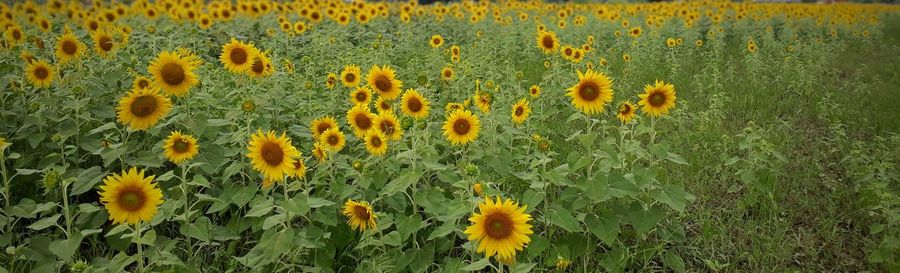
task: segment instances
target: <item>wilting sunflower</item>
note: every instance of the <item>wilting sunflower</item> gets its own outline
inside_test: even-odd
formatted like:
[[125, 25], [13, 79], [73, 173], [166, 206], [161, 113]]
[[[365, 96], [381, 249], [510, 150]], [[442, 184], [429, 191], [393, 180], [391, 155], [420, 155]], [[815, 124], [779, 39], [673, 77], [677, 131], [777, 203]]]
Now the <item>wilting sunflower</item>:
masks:
[[498, 196], [495, 201], [488, 197], [479, 205], [479, 212], [472, 215], [469, 220], [472, 224], [463, 232], [468, 235], [468, 240], [478, 242], [477, 253], [485, 253], [486, 257], [497, 255], [499, 259], [510, 260], [514, 258], [517, 251], [521, 251], [530, 241], [529, 235], [533, 233], [532, 225], [528, 223], [532, 218], [529, 214], [525, 213], [526, 205], [521, 206], [509, 198], [504, 201]]
[[390, 111], [385, 111], [387, 112], [382, 112], [377, 115], [374, 121], [377, 130], [384, 134], [386, 139], [393, 141], [396, 141], [401, 139], [403, 135], [404, 131], [395, 115]]
[[537, 35], [536, 41], [537, 43], [537, 47], [542, 50], [545, 54], [549, 55], [555, 53], [559, 47], [559, 41], [557, 38], [555, 33], [551, 31], [540, 31]]
[[311, 132], [314, 138], [318, 139], [320, 135], [329, 129], [338, 128], [338, 124], [335, 118], [329, 116], [325, 116], [312, 121], [310, 127]]
[[464, 145], [474, 141], [478, 136], [480, 128], [480, 120], [468, 110], [456, 110], [449, 115], [442, 127], [443, 133], [452, 144], [457, 145]]
[[667, 114], [671, 108], [675, 107], [676, 95], [674, 85], [657, 80], [654, 85], [647, 84], [644, 88], [644, 93], [639, 95], [640, 100], [638, 104], [643, 106], [642, 112], [654, 117], [658, 117], [662, 114]]
[[449, 66], [444, 66], [446, 67], [442, 68], [441, 74], [441, 78], [445, 81], [451, 81], [454, 76], [454, 70]]
[[360, 75], [360, 67], [353, 65], [348, 65], [344, 67], [341, 73], [341, 81], [344, 86], [349, 87], [355, 87], [361, 82]]
[[387, 99], [383, 97], [379, 97], [375, 102], [376, 108], [377, 109], [379, 113], [389, 112], [393, 112], [392, 101]]
[[106, 57], [110, 55], [112, 51], [116, 49], [117, 47], [114, 41], [113, 36], [111, 32], [105, 28], [101, 28], [93, 32], [92, 31], [90, 35], [94, 44], [94, 48], [98, 55], [102, 57]]
[[366, 78], [369, 86], [374, 90], [378, 92], [380, 96], [386, 99], [393, 100], [399, 95], [402, 82], [396, 79], [395, 71], [387, 65], [380, 67], [372, 65], [374, 66], [369, 70]]
[[523, 98], [516, 103], [512, 106], [511, 117], [513, 122], [517, 124], [523, 123], [528, 117], [530, 115], [531, 109], [528, 102]]
[[337, 76], [335, 73], [331, 72], [329, 72], [326, 77], [326, 86], [328, 89], [332, 89], [334, 88], [337, 81], [338, 81]]
[[347, 223], [353, 229], [364, 233], [367, 229], [373, 230], [377, 227], [376, 220], [377, 217], [374, 213], [370, 205], [366, 201], [360, 202], [349, 200], [344, 205], [343, 210], [343, 214], [348, 218]]
[[184, 49], [180, 49], [175, 51], [164, 51], [158, 54], [156, 58], [149, 65], [148, 70], [153, 76], [155, 85], [162, 89], [167, 95], [183, 96], [187, 94], [190, 88], [197, 84], [199, 81], [194, 71], [201, 63], [200, 59], [195, 55]]
[[384, 155], [387, 150], [387, 139], [385, 135], [379, 130], [370, 130], [365, 137], [365, 145], [368, 152], [373, 155]]
[[623, 124], [630, 122], [634, 118], [635, 114], [635, 108], [633, 104], [629, 101], [623, 101], [619, 105], [616, 116]]
[[165, 156], [168, 160], [176, 164], [179, 164], [196, 156], [199, 151], [196, 139], [192, 136], [183, 134], [179, 131], [173, 131], [165, 141], [163, 145]]
[[541, 92], [541, 88], [537, 85], [532, 85], [529, 90], [529, 94], [530, 94], [532, 98], [538, 97], [539, 96]]
[[27, 80], [33, 85], [37, 87], [42, 88], [49, 87], [53, 80], [55, 73], [54, 69], [50, 65], [49, 63], [44, 60], [40, 60], [38, 61], [34, 61], [28, 64], [26, 68], [25, 68]]
[[315, 142], [312, 151], [314, 155], [320, 163], [321, 163], [327, 160], [328, 156], [328, 152], [327, 151], [319, 142]]
[[132, 83], [132, 89], [144, 89], [149, 88], [151, 83], [150, 79], [144, 76], [136, 76]]
[[331, 128], [322, 133], [317, 140], [323, 145], [323, 147], [333, 152], [338, 152], [344, 147], [345, 143], [345, 137], [343, 133], [337, 128]]
[[354, 135], [360, 138], [364, 137], [368, 130], [372, 129], [374, 124], [373, 120], [375, 116], [374, 114], [370, 112], [368, 105], [361, 104], [353, 107], [348, 111], [346, 117], [348, 121], [348, 124], [350, 124], [354, 131]]
[[143, 89], [133, 89], [125, 96], [119, 100], [117, 110], [117, 118], [121, 124], [128, 125], [131, 130], [145, 130], [157, 124], [159, 120], [170, 112], [172, 108], [171, 100], [167, 97], [161, 95], [157, 89], [152, 87]]
[[401, 101], [402, 112], [406, 115], [418, 120], [427, 117], [430, 110], [430, 102], [419, 93], [412, 89], [408, 89], [404, 94]]
[[253, 45], [249, 43], [245, 43], [234, 38], [231, 38], [230, 42], [222, 46], [222, 51], [219, 57], [221, 62], [227, 70], [233, 73], [243, 73], [247, 71], [252, 67], [254, 58], [258, 51], [258, 49]]
[[443, 45], [444, 41], [443, 37], [440, 35], [434, 35], [430, 38], [429, 43], [429, 45], [433, 48], [437, 48]]
[[56, 49], [55, 54], [57, 59], [60, 64], [64, 64], [70, 61], [79, 59], [85, 53], [86, 45], [77, 39], [74, 34], [70, 32], [66, 32], [57, 39], [56, 45]]
[[274, 131], [264, 133], [260, 130], [251, 137], [248, 149], [249, 153], [247, 155], [251, 160], [251, 164], [254, 170], [259, 171], [268, 181], [283, 181], [285, 174], [289, 174], [295, 160], [294, 158], [299, 158], [301, 153], [291, 145], [291, 141], [283, 132], [280, 137], [276, 135]]
[[363, 86], [358, 88], [354, 91], [349, 94], [350, 98], [350, 102], [355, 105], [359, 104], [363, 104], [368, 105], [371, 100], [372, 94], [371, 89], [367, 86]]
[[567, 96], [572, 97], [572, 104], [579, 110], [586, 114], [590, 115], [602, 112], [606, 104], [612, 100], [613, 93], [612, 86], [612, 82], [605, 74], [595, 72], [589, 69], [584, 73], [577, 71], [579, 82], [568, 89]]
[[162, 197], [162, 193], [156, 184], [153, 182], [154, 176], [145, 176], [144, 170], [138, 171], [135, 167], [120, 174], [111, 174], [104, 179], [104, 183], [100, 188], [100, 202], [104, 205], [108, 212], [109, 218], [114, 224], [125, 223], [132, 225], [138, 224], [141, 221], [147, 222], [151, 221], [158, 211], [158, 206], [163, 203]]

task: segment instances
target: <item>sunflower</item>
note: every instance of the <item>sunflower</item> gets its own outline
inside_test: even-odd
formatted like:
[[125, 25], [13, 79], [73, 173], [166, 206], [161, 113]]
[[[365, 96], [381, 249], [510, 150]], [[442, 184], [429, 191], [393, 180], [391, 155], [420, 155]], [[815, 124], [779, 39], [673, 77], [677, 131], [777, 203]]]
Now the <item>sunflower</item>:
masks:
[[35, 61], [28, 64], [25, 69], [26, 73], [26, 77], [29, 82], [33, 85], [37, 87], [42, 88], [49, 87], [53, 80], [55, 73], [54, 69], [51, 67], [49, 63], [43, 60]]
[[270, 181], [283, 181], [285, 174], [289, 174], [295, 160], [293, 159], [300, 157], [300, 153], [291, 144], [291, 140], [283, 133], [279, 138], [273, 130], [265, 133], [260, 130], [252, 136], [249, 144], [247, 157], [251, 158], [251, 162], [253, 169], [262, 173], [265, 178]]
[[351, 227], [353, 229], [362, 232], [366, 231], [368, 229], [373, 230], [377, 227], [376, 220], [377, 216], [374, 213], [370, 205], [366, 201], [360, 202], [349, 200], [344, 205], [343, 210], [343, 214], [348, 218], [347, 222]]
[[150, 79], [144, 76], [136, 76], [132, 83], [132, 89], [143, 89], [150, 88], [151, 83]]
[[199, 150], [198, 148], [197, 141], [193, 136], [183, 134], [179, 131], [173, 131], [165, 141], [164, 143], [165, 157], [170, 161], [176, 164], [179, 164], [196, 156]]
[[369, 111], [368, 105], [359, 104], [353, 107], [348, 111], [346, 117], [349, 123], [353, 129], [354, 133], [357, 137], [362, 138], [368, 130], [370, 130], [373, 126], [374, 114]]
[[443, 133], [452, 144], [457, 145], [464, 145], [474, 141], [478, 136], [480, 128], [480, 120], [468, 110], [457, 110], [451, 113], [443, 125]]
[[441, 74], [441, 78], [445, 81], [450, 81], [454, 76], [454, 71], [451, 66], [446, 66], [442, 69]]
[[537, 35], [536, 42], [538, 48], [542, 50], [545, 54], [549, 55], [555, 53], [559, 47], [559, 41], [557, 38], [555, 33], [551, 31], [540, 31]]
[[434, 35], [430, 38], [429, 43], [432, 48], [437, 48], [443, 45], [444, 41], [443, 37], [440, 35]]
[[402, 97], [401, 102], [401, 108], [404, 114], [418, 120], [427, 117], [430, 109], [430, 102], [419, 93], [412, 89], [408, 89]]
[[364, 138], [365, 142], [366, 149], [370, 154], [379, 156], [385, 154], [387, 150], [387, 137], [379, 130], [370, 130]]
[[302, 34], [305, 33], [308, 29], [307, 25], [302, 21], [298, 21], [293, 24], [293, 29], [294, 33], [298, 34]]
[[747, 43], [747, 48], [748, 52], [753, 53], [754, 53], [757, 51], [757, 47], [755, 42], [753, 40], [749, 40], [748, 45]]
[[642, 31], [641, 27], [634, 27], [629, 31], [629, 35], [634, 38], [635, 38], [639, 37], [642, 33]]
[[121, 124], [128, 125], [131, 130], [145, 130], [155, 125], [163, 117], [171, 111], [172, 107], [170, 99], [160, 94], [156, 88], [147, 88], [145, 89], [135, 89], [131, 91], [119, 101], [117, 109], [117, 118]]
[[90, 35], [94, 44], [94, 48], [98, 55], [102, 57], [107, 57], [111, 52], [117, 48], [114, 42], [112, 34], [106, 28], [102, 28], [92, 32]]
[[399, 95], [402, 82], [396, 79], [395, 72], [392, 68], [386, 65], [381, 67], [372, 65], [374, 66], [369, 70], [366, 78], [369, 86], [374, 90], [378, 92], [380, 96], [386, 99], [393, 100]]
[[234, 38], [231, 38], [230, 42], [222, 46], [222, 51], [219, 57], [221, 62], [227, 70], [233, 73], [242, 73], [247, 71], [253, 66], [253, 60], [257, 54], [258, 50], [253, 44], [245, 43]]
[[529, 90], [529, 94], [534, 98], [539, 96], [541, 92], [541, 88], [537, 85], [532, 85]]
[[457, 58], [461, 56], [461, 49], [458, 45], [454, 45], [450, 47], [451, 56], [453, 57], [457, 57]]
[[265, 53], [257, 52], [252, 59], [252, 63], [248, 72], [252, 77], [256, 78], [260, 78], [265, 77], [270, 75], [274, 72], [274, 68], [269, 57]]
[[478, 242], [477, 253], [485, 253], [486, 257], [497, 255], [500, 260], [513, 260], [517, 251], [521, 251], [530, 241], [529, 235], [533, 233], [532, 225], [527, 223], [533, 218], [525, 212], [526, 206], [522, 206], [510, 199], [503, 200], [497, 196], [495, 201], [490, 198], [486, 199], [478, 205], [479, 212], [472, 215], [469, 219], [471, 223], [463, 233], [468, 235], [468, 240]]
[[104, 180], [104, 184], [100, 188], [100, 202], [104, 205], [108, 212], [109, 218], [115, 224], [126, 223], [130, 225], [136, 225], [141, 221], [150, 222], [157, 213], [158, 208], [163, 202], [162, 193], [158, 186], [153, 182], [154, 176], [146, 176], [143, 170], [139, 171], [132, 167], [129, 171], [124, 171], [121, 175], [117, 174], [108, 175]]
[[326, 149], [322, 147], [320, 143], [319, 142], [315, 142], [312, 151], [314, 155], [320, 163], [326, 161], [328, 157], [328, 153]]
[[331, 128], [322, 133], [319, 137], [318, 140], [324, 147], [333, 152], [338, 152], [344, 147], [345, 143], [345, 137], [343, 133], [337, 128]]
[[371, 100], [372, 93], [371, 89], [367, 86], [363, 86], [358, 88], [354, 91], [349, 94], [351, 103], [355, 105], [359, 104], [363, 104], [368, 105]]
[[561, 48], [560, 52], [563, 58], [571, 61], [573, 58], [574, 53], [575, 55], [575, 49], [573, 46], [569, 45], [563, 45]]
[[[475, 95], [473, 98], [475, 104], [479, 109], [481, 111], [484, 113], [489, 113], [491, 109], [490, 108], [492, 103], [492, 99], [491, 94], [482, 92]], [[467, 102], [466, 105], [468, 104]]]
[[453, 113], [454, 111], [466, 109], [464, 108], [466, 107], [462, 104], [460, 103], [450, 102], [445, 105], [445, 114], [449, 116], [449, 114]]
[[626, 62], [630, 62], [631, 58], [631, 57], [628, 53], [624, 53], [623, 56], [623, 60]]
[[60, 64], [64, 64], [70, 61], [79, 59], [85, 53], [86, 45], [77, 39], [74, 34], [70, 32], [66, 32], [57, 39], [56, 45], [56, 49], [55, 54], [57, 59]]
[[619, 105], [616, 116], [623, 124], [630, 122], [634, 118], [635, 114], [635, 108], [633, 104], [629, 101], [623, 101]]
[[149, 65], [148, 70], [153, 76], [155, 85], [163, 90], [167, 95], [184, 96], [187, 94], [190, 88], [199, 82], [194, 71], [201, 63], [200, 59], [195, 55], [184, 49], [180, 49], [175, 51], [164, 51], [158, 54], [156, 58]]
[[333, 89], [338, 79], [336, 74], [332, 72], [329, 72], [326, 77], [326, 87], [329, 89]]
[[310, 127], [311, 132], [316, 140], [320, 137], [320, 135], [329, 129], [338, 128], [338, 125], [336, 119], [330, 116], [325, 116], [312, 121]]
[[676, 40], [673, 38], [667, 38], [665, 42], [667, 47], [671, 48], [676, 46], [677, 44]]
[[345, 87], [356, 87], [360, 82], [360, 67], [353, 65], [348, 65], [344, 67], [341, 73], [341, 81]]
[[392, 141], [396, 141], [401, 139], [404, 133], [403, 129], [400, 125], [398, 120], [391, 110], [379, 113], [374, 119], [375, 127], [379, 131], [384, 134], [387, 139]]
[[604, 73], [597, 73], [590, 69], [585, 73], [577, 71], [579, 82], [568, 89], [568, 96], [572, 97], [572, 104], [579, 110], [586, 114], [590, 115], [602, 112], [605, 104], [611, 101], [613, 95], [612, 82]]
[[667, 114], [671, 108], [675, 107], [676, 95], [674, 85], [657, 80], [654, 85], [647, 84], [644, 88], [644, 93], [639, 95], [640, 99], [638, 104], [643, 106], [642, 112], [654, 117], [658, 117], [662, 114]]
[[6, 42], [9, 44], [9, 48], [15, 46], [23, 42], [26, 38], [24, 33], [20, 26], [17, 25], [7, 26], [5, 33]]
[[376, 100], [375, 105], [376, 103], [376, 109], [377, 109], [379, 113], [389, 112], [393, 112], [392, 101], [387, 99], [384, 98], [384, 97], [380, 97]]
[[528, 117], [530, 115], [531, 109], [528, 102], [523, 98], [516, 103], [512, 106], [511, 117], [513, 122], [517, 124], [522, 124]]

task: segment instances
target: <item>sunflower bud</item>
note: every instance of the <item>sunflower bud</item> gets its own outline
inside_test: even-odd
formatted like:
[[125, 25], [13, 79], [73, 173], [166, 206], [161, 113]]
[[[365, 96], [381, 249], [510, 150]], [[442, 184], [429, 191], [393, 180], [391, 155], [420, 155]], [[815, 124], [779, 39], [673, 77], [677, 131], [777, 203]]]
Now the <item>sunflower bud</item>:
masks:
[[568, 268], [571, 263], [571, 261], [561, 257], [558, 257], [556, 263], [556, 269], [559, 271], [564, 271]]
[[62, 138], [61, 134], [57, 133], [56, 133], [51, 136], [51, 141], [56, 143], [61, 142]]
[[545, 68], [550, 68], [551, 64], [552, 63], [548, 60], [543, 62], [545, 63], [544, 64]]
[[473, 176], [477, 174], [479, 170], [478, 166], [472, 163], [468, 163], [465, 167], [465, 171], [468, 175]]
[[16, 247], [12, 246], [8, 246], [5, 250], [6, 254], [11, 255], [15, 255], [17, 251]]
[[363, 165], [361, 161], [359, 160], [355, 160], [352, 164], [352, 166], [355, 170], [360, 171], [362, 170]]
[[313, 88], [313, 83], [309, 81], [306, 81], [304, 85], [304, 88], [308, 90]]
[[90, 267], [85, 261], [80, 260], [73, 263], [70, 267], [70, 271], [76, 273], [86, 272]]
[[254, 111], [255, 109], [255, 104], [253, 101], [249, 100], [245, 100], [242, 104], [241, 106], [242, 110], [246, 113], [250, 113]]
[[53, 168], [50, 168], [46, 170], [45, 169], [42, 181], [43, 182], [44, 192], [45, 195], [51, 193], [58, 186], [60, 181], [61, 175], [59, 171]]
[[550, 149], [550, 145], [549, 141], [545, 140], [542, 140], [538, 142], [538, 147], [541, 152], [546, 152]]
[[517, 80], [521, 80], [524, 79], [524, 73], [521, 71], [516, 71], [515, 76]]
[[480, 183], [475, 183], [472, 187], [473, 190], [477, 195], [482, 196], [483, 194], [483, 185]]

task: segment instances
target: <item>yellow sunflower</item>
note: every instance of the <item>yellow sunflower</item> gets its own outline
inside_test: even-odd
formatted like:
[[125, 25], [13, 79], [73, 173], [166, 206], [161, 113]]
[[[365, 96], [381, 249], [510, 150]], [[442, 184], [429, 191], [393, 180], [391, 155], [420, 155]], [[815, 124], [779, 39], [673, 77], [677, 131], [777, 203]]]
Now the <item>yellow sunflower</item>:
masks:
[[402, 82], [396, 79], [395, 71], [387, 65], [380, 67], [372, 65], [374, 66], [369, 70], [366, 78], [369, 86], [374, 90], [378, 92], [380, 96], [386, 99], [393, 100], [399, 95]]
[[522, 206], [510, 199], [503, 200], [497, 196], [495, 201], [488, 197], [478, 205], [480, 213], [475, 213], [469, 218], [470, 224], [463, 233], [468, 234], [468, 240], [477, 242], [477, 253], [484, 253], [488, 258], [497, 255], [500, 260], [513, 260], [517, 252], [522, 250], [530, 241], [529, 235], [533, 233], [532, 225], [528, 223], [533, 218], [525, 212], [526, 206]]
[[401, 102], [402, 112], [406, 115], [418, 120], [427, 117], [430, 110], [430, 102], [419, 93], [412, 89], [408, 89], [402, 97]]
[[480, 128], [480, 120], [468, 110], [456, 110], [449, 115], [442, 127], [443, 133], [452, 144], [457, 145], [464, 145], [474, 141], [478, 136]]
[[379, 96], [375, 103], [377, 109], [379, 113], [389, 112], [393, 112], [392, 101]]
[[29, 82], [33, 85], [40, 88], [45, 88], [50, 86], [56, 73], [49, 63], [43, 60], [38, 61], [34, 61], [28, 64], [25, 69], [26, 73], [26, 77]]
[[633, 104], [629, 101], [624, 101], [619, 105], [616, 116], [623, 124], [630, 122], [634, 118], [635, 114], [635, 108]]
[[249, 153], [247, 155], [251, 160], [251, 164], [254, 170], [259, 171], [268, 181], [283, 181], [286, 174], [290, 174], [290, 170], [293, 168], [294, 158], [300, 157], [300, 152], [295, 149], [291, 144], [291, 140], [283, 133], [280, 137], [276, 135], [274, 131], [264, 133], [260, 130], [251, 137], [248, 149]]
[[328, 153], [326, 149], [322, 147], [322, 146], [319, 142], [315, 142], [312, 151], [314, 155], [320, 163], [326, 161], [328, 157]]
[[402, 137], [404, 132], [402, 127], [400, 125], [398, 120], [392, 111], [386, 111], [378, 114], [374, 121], [376, 127], [375, 128], [382, 132], [388, 140], [395, 141], [400, 140]]
[[201, 63], [200, 59], [195, 55], [184, 49], [173, 51], [164, 51], [158, 54], [156, 58], [149, 65], [148, 70], [153, 76], [154, 83], [168, 95], [183, 96], [187, 95], [189, 89], [198, 83], [199, 81], [194, 71]]
[[549, 55], [555, 53], [559, 47], [559, 41], [557, 38], [555, 33], [551, 31], [539, 31], [536, 39], [537, 47], [542, 50], [545, 54]]
[[358, 88], [354, 91], [349, 94], [350, 98], [350, 102], [355, 105], [362, 104], [368, 105], [371, 100], [372, 93], [371, 89], [367, 86], [363, 86]]
[[57, 59], [60, 64], [64, 64], [70, 62], [70, 61], [79, 59], [85, 53], [86, 45], [77, 39], [74, 34], [70, 32], [66, 32], [57, 39], [56, 45], [56, 49], [55, 54]]
[[365, 145], [367, 150], [370, 154], [379, 156], [385, 154], [387, 150], [387, 139], [385, 135], [379, 130], [370, 130], [365, 137]]
[[242, 73], [247, 71], [253, 66], [253, 60], [257, 54], [258, 50], [255, 46], [249, 43], [245, 43], [234, 38], [231, 38], [230, 42], [222, 46], [222, 51], [219, 57], [220, 61], [228, 71], [235, 73]]
[[265, 53], [257, 52], [252, 59], [252, 62], [249, 70], [247, 71], [249, 75], [255, 78], [259, 78], [266, 77], [270, 75], [274, 72], [274, 68], [269, 57]]
[[602, 112], [606, 104], [612, 100], [613, 93], [612, 86], [612, 81], [604, 73], [598, 73], [588, 69], [586, 73], [582, 73], [577, 71], [579, 82], [568, 89], [567, 96], [572, 97], [572, 104], [579, 110], [586, 114], [590, 115]]
[[106, 28], [102, 28], [92, 32], [90, 35], [94, 44], [94, 48], [98, 55], [102, 57], [106, 57], [110, 55], [112, 51], [117, 48], [112, 35]]
[[290, 176], [297, 179], [301, 179], [305, 178], [306, 174], [306, 169], [305, 162], [301, 154], [301, 156], [297, 158], [293, 164], [293, 168], [290, 172]]
[[151, 83], [150, 79], [144, 76], [136, 76], [132, 83], [132, 89], [143, 89], [150, 88], [151, 84]]
[[450, 47], [451, 56], [453, 57], [457, 57], [457, 58], [461, 56], [461, 50], [459, 46], [458, 45], [454, 45]]
[[523, 98], [516, 103], [512, 106], [511, 117], [513, 122], [517, 124], [522, 124], [528, 117], [530, 115], [531, 109], [528, 102]]
[[360, 104], [355, 106], [348, 110], [346, 118], [353, 129], [355, 134], [358, 138], [362, 138], [368, 130], [373, 129], [373, 120], [375, 115], [371, 113], [367, 105]]
[[453, 79], [454, 75], [454, 71], [451, 66], [446, 66], [442, 69], [441, 74], [441, 78], [445, 81], [449, 81]]
[[336, 74], [332, 72], [329, 72], [326, 77], [326, 87], [329, 89], [333, 89], [338, 79]]
[[14, 24], [6, 28], [5, 35], [6, 41], [10, 48], [20, 44], [26, 39], [25, 34], [20, 26]]
[[539, 96], [541, 92], [541, 88], [537, 85], [532, 85], [529, 90], [529, 94], [530, 94], [532, 98], [538, 97]]
[[367, 230], [373, 230], [377, 227], [376, 220], [377, 217], [374, 213], [370, 205], [366, 201], [360, 202], [349, 200], [344, 205], [343, 210], [343, 214], [348, 218], [347, 222], [352, 229], [364, 232]]
[[197, 141], [192, 135], [185, 135], [178, 131], [173, 131], [165, 141], [163, 147], [165, 152], [164, 153], [166, 158], [173, 163], [178, 164], [195, 157], [199, 151]]
[[344, 147], [345, 143], [345, 137], [343, 133], [337, 128], [331, 128], [322, 133], [319, 137], [318, 140], [324, 147], [333, 152], [338, 152]]
[[674, 85], [657, 80], [654, 85], [647, 84], [644, 88], [644, 93], [639, 95], [640, 100], [638, 104], [643, 106], [642, 112], [654, 117], [658, 117], [663, 114], [667, 114], [671, 108], [675, 107], [676, 95]]
[[360, 67], [355, 65], [348, 65], [344, 67], [341, 73], [341, 81], [344, 86], [349, 87], [355, 87], [361, 82], [360, 75]]
[[484, 113], [490, 113], [492, 101], [492, 97], [489, 93], [481, 92], [472, 97], [477, 108]]
[[172, 108], [171, 99], [160, 94], [156, 88], [147, 88], [145, 89], [135, 89], [131, 91], [119, 100], [117, 110], [117, 118], [120, 123], [128, 125], [131, 130], [145, 130], [157, 124], [159, 120], [170, 112]]
[[338, 124], [335, 118], [329, 116], [325, 116], [312, 121], [310, 128], [312, 134], [315, 139], [318, 139], [320, 135], [329, 129], [338, 128]]
[[104, 205], [108, 212], [110, 220], [115, 224], [126, 223], [130, 225], [138, 224], [141, 221], [147, 222], [151, 221], [158, 211], [158, 206], [163, 203], [163, 196], [161, 191], [153, 181], [154, 176], [145, 176], [144, 170], [138, 171], [135, 167], [120, 174], [111, 174], [104, 179], [104, 183], [100, 188], [100, 202]]
[[429, 45], [433, 48], [437, 48], [443, 45], [444, 41], [443, 37], [440, 35], [434, 35], [430, 38], [429, 43]]

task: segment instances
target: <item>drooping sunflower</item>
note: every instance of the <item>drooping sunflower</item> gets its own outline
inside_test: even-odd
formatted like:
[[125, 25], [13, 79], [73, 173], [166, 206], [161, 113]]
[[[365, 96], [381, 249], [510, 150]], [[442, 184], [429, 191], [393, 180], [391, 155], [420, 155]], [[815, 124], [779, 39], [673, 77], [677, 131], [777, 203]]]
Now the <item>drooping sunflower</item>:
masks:
[[350, 98], [350, 102], [355, 105], [359, 104], [363, 104], [368, 105], [371, 100], [372, 94], [371, 89], [367, 86], [363, 86], [358, 88], [354, 91], [349, 94]]
[[567, 96], [572, 97], [572, 103], [577, 109], [586, 114], [591, 115], [602, 112], [606, 104], [612, 100], [613, 93], [612, 86], [612, 81], [605, 74], [596, 72], [589, 69], [584, 73], [577, 71], [579, 82], [568, 89]]
[[153, 76], [155, 85], [168, 95], [183, 96], [187, 95], [189, 89], [198, 83], [199, 81], [194, 71], [201, 63], [200, 59], [195, 55], [184, 49], [180, 49], [175, 51], [164, 51], [158, 54], [156, 58], [149, 65], [148, 70]]
[[522, 124], [528, 117], [530, 115], [531, 109], [528, 102], [523, 98], [516, 103], [512, 106], [511, 117], [513, 122], [517, 124]]
[[373, 120], [375, 115], [370, 112], [368, 105], [361, 104], [355, 106], [348, 110], [346, 118], [353, 129], [355, 134], [359, 139], [365, 136], [366, 132], [373, 128]]
[[333, 152], [338, 152], [344, 147], [345, 143], [345, 137], [343, 133], [337, 128], [331, 128], [322, 133], [317, 140], [321, 143], [323, 147]]
[[245, 43], [234, 38], [231, 38], [230, 42], [222, 46], [222, 51], [219, 57], [220, 61], [229, 72], [236, 73], [243, 73], [247, 71], [252, 67], [254, 58], [258, 51], [258, 50], [252, 43]]
[[44, 88], [49, 87], [53, 80], [55, 74], [54, 70], [48, 62], [44, 60], [37, 60], [39, 61], [34, 61], [28, 64], [25, 69], [26, 75], [27, 80], [33, 85], [40, 88]]
[[366, 201], [358, 202], [353, 200], [349, 200], [345, 202], [343, 209], [343, 214], [348, 218], [347, 223], [353, 229], [364, 233], [367, 230], [374, 230], [377, 228], [376, 219], [377, 217], [374, 213], [371, 206]]
[[348, 65], [344, 67], [341, 73], [341, 81], [344, 86], [349, 87], [357, 87], [361, 80], [360, 77], [360, 67], [355, 65]]
[[197, 155], [199, 151], [197, 140], [192, 136], [183, 134], [179, 131], [173, 131], [165, 141], [163, 146], [165, 155], [166, 158], [173, 163], [178, 164], [191, 159]]
[[375, 103], [377, 111], [380, 113], [388, 112], [392, 112], [393, 110], [392, 101], [379, 96]]
[[326, 77], [326, 86], [328, 89], [332, 89], [334, 88], [337, 81], [338, 81], [337, 76], [335, 73], [331, 72], [329, 72]]
[[374, 66], [369, 70], [366, 78], [369, 86], [375, 91], [377, 91], [381, 97], [391, 100], [395, 99], [399, 95], [402, 82], [396, 79], [395, 71], [387, 65], [380, 67], [372, 65]]
[[315, 142], [312, 151], [314, 155], [320, 163], [321, 163], [326, 161], [328, 157], [328, 153], [326, 149], [318, 142]]
[[100, 202], [104, 205], [108, 212], [109, 218], [114, 224], [125, 223], [131, 225], [135, 225], [142, 221], [147, 222], [151, 221], [158, 211], [158, 206], [163, 203], [163, 196], [161, 191], [153, 181], [156, 176], [146, 176], [143, 170], [139, 171], [132, 167], [130, 170], [122, 172], [122, 174], [111, 174], [104, 179], [104, 183], [100, 188]]
[[73, 60], [79, 59], [85, 53], [86, 45], [77, 39], [74, 34], [70, 32], [66, 32], [57, 39], [56, 46], [55, 54], [57, 59], [60, 64], [65, 64]]
[[132, 83], [132, 89], [145, 89], [150, 87], [151, 83], [150, 79], [144, 76], [136, 76]]
[[300, 158], [300, 153], [296, 148], [291, 145], [291, 141], [283, 132], [280, 137], [276, 135], [274, 131], [264, 133], [259, 129], [258, 132], [252, 135], [248, 148], [249, 153], [247, 155], [251, 160], [251, 164], [254, 170], [259, 171], [267, 180], [279, 182], [284, 180], [284, 175], [290, 174], [295, 158]]
[[441, 78], [445, 81], [449, 81], [453, 79], [454, 75], [454, 70], [449, 66], [444, 66], [446, 67], [442, 68], [441, 74]]
[[648, 84], [644, 86], [644, 93], [639, 95], [640, 99], [638, 104], [643, 106], [642, 111], [644, 113], [654, 117], [658, 117], [663, 114], [667, 114], [671, 108], [675, 106], [676, 97], [675, 88], [673, 84], [658, 80], [652, 85]]
[[320, 135], [329, 129], [338, 128], [338, 124], [335, 118], [329, 116], [325, 116], [312, 121], [310, 127], [311, 132], [314, 138], [317, 139], [321, 136]]
[[532, 98], [538, 97], [539, 96], [541, 92], [541, 88], [537, 85], [532, 85], [529, 90], [529, 94], [530, 94]]
[[616, 116], [623, 124], [630, 122], [634, 118], [635, 114], [635, 108], [633, 104], [629, 101], [624, 101], [619, 105]]
[[429, 41], [429, 45], [433, 48], [437, 48], [443, 45], [444, 41], [443, 37], [440, 35], [432, 35]]
[[406, 115], [418, 120], [427, 117], [430, 110], [430, 102], [419, 93], [412, 89], [408, 89], [404, 94], [401, 101], [402, 112]]
[[480, 122], [478, 118], [468, 110], [456, 110], [449, 115], [442, 127], [443, 133], [450, 142], [455, 145], [464, 145], [474, 141], [478, 136], [480, 128]]
[[392, 111], [386, 111], [378, 114], [374, 121], [376, 128], [385, 135], [386, 139], [393, 141], [397, 141], [401, 139], [404, 132], [398, 120]]
[[385, 154], [387, 150], [387, 137], [379, 130], [370, 130], [365, 137], [365, 145], [367, 150], [370, 154], [379, 156]]
[[90, 35], [94, 44], [94, 48], [98, 55], [102, 57], [106, 57], [110, 55], [112, 51], [117, 48], [116, 44], [114, 41], [112, 33], [106, 28], [101, 28], [93, 32], [92, 31]]
[[539, 31], [537, 35], [536, 41], [537, 43], [537, 47], [542, 50], [545, 54], [550, 55], [555, 53], [559, 47], [559, 41], [557, 38], [555, 33], [551, 31]]
[[161, 118], [168, 114], [172, 108], [171, 100], [167, 97], [161, 95], [155, 87], [140, 89], [133, 89], [125, 96], [119, 100], [117, 110], [117, 118], [120, 123], [128, 125], [131, 130], [145, 130], [157, 124]]
[[486, 257], [498, 256], [500, 260], [511, 260], [516, 256], [516, 252], [522, 250], [530, 241], [529, 235], [533, 233], [532, 225], [528, 223], [533, 218], [525, 212], [526, 206], [522, 206], [510, 199], [503, 200], [497, 196], [495, 201], [487, 197], [479, 206], [479, 213], [475, 213], [469, 218], [470, 224], [463, 233], [468, 234], [468, 240], [478, 242], [477, 253], [484, 253]]

